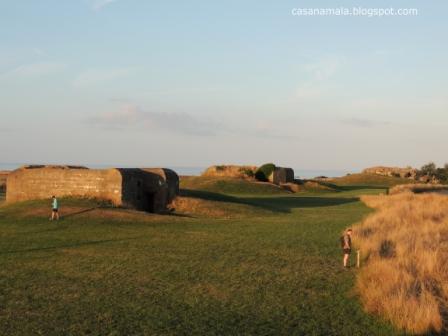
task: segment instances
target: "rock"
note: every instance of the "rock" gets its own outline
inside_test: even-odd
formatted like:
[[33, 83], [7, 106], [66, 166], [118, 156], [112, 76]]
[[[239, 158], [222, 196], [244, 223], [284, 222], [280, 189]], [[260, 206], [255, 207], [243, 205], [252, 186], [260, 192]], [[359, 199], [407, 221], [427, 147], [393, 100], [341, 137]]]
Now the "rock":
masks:
[[397, 177], [411, 179], [415, 180], [417, 177], [417, 169], [410, 167], [403, 168], [397, 167], [392, 167], [376, 166], [378, 167], [373, 167], [365, 169], [364, 169], [362, 173], [367, 174], [372, 174], [384, 176]]

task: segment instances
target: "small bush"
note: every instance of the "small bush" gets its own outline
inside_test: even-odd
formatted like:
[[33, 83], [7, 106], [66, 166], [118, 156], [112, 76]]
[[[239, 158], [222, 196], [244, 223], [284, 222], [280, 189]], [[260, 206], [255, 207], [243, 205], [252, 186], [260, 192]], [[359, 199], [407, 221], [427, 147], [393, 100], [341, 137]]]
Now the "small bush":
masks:
[[395, 256], [395, 244], [390, 240], [383, 240], [381, 243], [379, 250], [379, 255], [383, 258], [391, 258]]
[[272, 163], [268, 163], [259, 167], [255, 173], [255, 178], [259, 181], [265, 182], [269, 181], [269, 179], [270, 175], [274, 172], [275, 168], [275, 165]]
[[255, 176], [255, 172], [252, 169], [248, 168], [240, 168], [240, 170], [239, 171], [244, 175], [248, 177], [253, 177]]

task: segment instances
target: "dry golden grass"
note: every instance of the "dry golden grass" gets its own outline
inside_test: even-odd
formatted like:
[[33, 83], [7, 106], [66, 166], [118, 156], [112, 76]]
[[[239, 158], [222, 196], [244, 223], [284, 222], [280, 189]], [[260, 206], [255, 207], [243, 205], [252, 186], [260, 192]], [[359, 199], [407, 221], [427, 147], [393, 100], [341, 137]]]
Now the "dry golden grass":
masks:
[[212, 166], [206, 169], [202, 174], [202, 176], [209, 177], [223, 177], [244, 178], [249, 178], [253, 177], [257, 168], [256, 166], [252, 166], [228, 165], [221, 165], [217, 166]]
[[366, 265], [359, 274], [357, 281], [357, 288], [367, 311], [383, 316], [399, 327], [413, 333], [420, 334], [436, 331], [441, 332], [445, 330], [446, 324], [443, 317], [448, 306], [448, 196], [436, 194], [416, 194], [406, 192], [390, 196], [363, 196], [362, 201], [378, 211], [368, 217], [355, 228], [355, 242], [366, 258]]
[[403, 185], [398, 185], [390, 189], [389, 192], [390, 195], [406, 192], [412, 192], [416, 193], [438, 191], [448, 191], [448, 187], [447, 185], [435, 184], [405, 184]]

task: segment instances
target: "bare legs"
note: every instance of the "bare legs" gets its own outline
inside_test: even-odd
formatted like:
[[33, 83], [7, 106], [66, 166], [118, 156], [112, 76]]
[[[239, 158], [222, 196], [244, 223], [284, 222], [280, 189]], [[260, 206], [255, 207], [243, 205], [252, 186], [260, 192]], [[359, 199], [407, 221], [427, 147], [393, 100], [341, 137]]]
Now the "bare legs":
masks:
[[350, 254], [344, 254], [343, 261], [343, 265], [344, 267], [348, 267], [349, 265], [349, 260]]
[[52, 214], [50, 220], [59, 220], [59, 215], [57, 211], [52, 211]]

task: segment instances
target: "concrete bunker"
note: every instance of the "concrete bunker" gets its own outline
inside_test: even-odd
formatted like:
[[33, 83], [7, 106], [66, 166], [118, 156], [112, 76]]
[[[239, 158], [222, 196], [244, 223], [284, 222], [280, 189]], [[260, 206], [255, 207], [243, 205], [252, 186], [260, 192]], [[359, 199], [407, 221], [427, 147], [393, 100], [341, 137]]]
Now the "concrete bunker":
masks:
[[90, 169], [78, 166], [51, 166], [37, 165], [22, 167], [10, 173], [7, 179], [6, 198], [7, 203], [38, 199], [47, 199], [54, 195], [61, 197], [67, 196], [95, 198], [110, 201], [113, 205], [136, 209], [144, 211], [158, 213], [167, 210], [168, 206], [179, 193], [179, 177], [173, 170], [162, 168], [123, 168], [101, 169]]
[[269, 182], [273, 183], [278, 185], [288, 183], [293, 183], [294, 181], [294, 170], [291, 168], [279, 167], [275, 167], [274, 171], [272, 173], [269, 177]]

